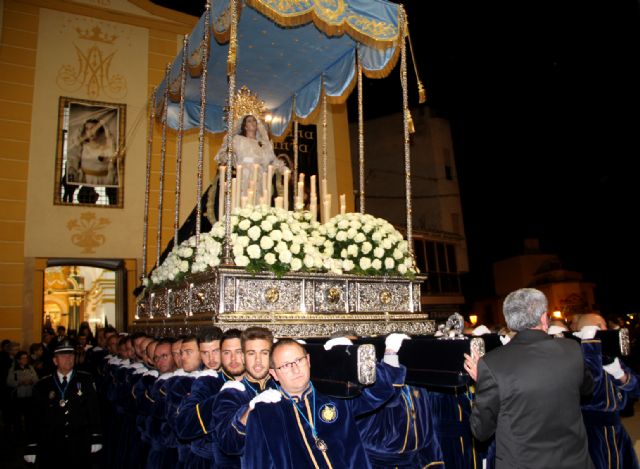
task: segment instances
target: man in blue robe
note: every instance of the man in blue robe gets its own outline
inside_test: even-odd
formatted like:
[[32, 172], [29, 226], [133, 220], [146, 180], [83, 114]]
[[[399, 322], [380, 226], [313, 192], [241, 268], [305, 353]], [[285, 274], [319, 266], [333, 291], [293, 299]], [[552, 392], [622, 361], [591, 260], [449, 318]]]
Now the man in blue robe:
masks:
[[596, 469], [623, 468], [635, 469], [639, 467], [632, 441], [620, 420], [620, 412], [626, 405], [628, 398], [638, 397], [640, 393], [640, 383], [636, 375], [616, 357], [608, 366], [603, 364], [602, 341], [594, 337], [598, 329], [606, 329], [606, 321], [598, 314], [583, 314], [578, 322], [579, 332], [575, 334], [580, 338], [585, 365], [592, 374], [595, 385], [593, 395], [586, 405], [582, 405], [582, 414], [587, 433], [589, 452]]
[[402, 387], [406, 370], [401, 366], [397, 368], [384, 364], [378, 365], [375, 385], [364, 390], [360, 396], [352, 399], [339, 399], [330, 397], [317, 392], [310, 380], [310, 359], [304, 347], [293, 339], [282, 339], [273, 346], [270, 361], [270, 374], [278, 382], [280, 391], [266, 390], [250, 402], [251, 412], [247, 420], [245, 448], [242, 461], [244, 467], [288, 469], [310, 467], [324, 467], [361, 469], [371, 467], [355, 422], [355, 416], [378, 409], [396, 393], [395, 386]]

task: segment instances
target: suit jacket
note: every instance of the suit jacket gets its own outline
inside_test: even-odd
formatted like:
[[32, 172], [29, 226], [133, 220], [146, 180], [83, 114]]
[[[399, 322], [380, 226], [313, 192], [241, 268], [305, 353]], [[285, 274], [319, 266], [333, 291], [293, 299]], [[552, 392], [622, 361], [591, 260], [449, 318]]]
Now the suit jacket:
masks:
[[496, 468], [528, 468], [581, 469], [593, 467], [588, 451], [586, 433], [580, 410], [581, 395], [589, 395], [593, 390], [593, 378], [585, 367], [580, 347], [574, 340], [551, 338], [544, 331], [530, 329], [519, 332], [506, 346], [495, 349], [488, 353], [479, 361], [475, 403], [471, 414], [471, 430], [478, 440], [485, 440], [495, 433], [496, 443]]

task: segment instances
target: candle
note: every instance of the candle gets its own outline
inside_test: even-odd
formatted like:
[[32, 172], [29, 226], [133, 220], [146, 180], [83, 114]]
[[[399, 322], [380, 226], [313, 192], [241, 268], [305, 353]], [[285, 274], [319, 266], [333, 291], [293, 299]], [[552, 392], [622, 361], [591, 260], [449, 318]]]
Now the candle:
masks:
[[244, 208], [247, 206], [248, 198], [247, 196], [241, 196], [241, 207]]
[[237, 178], [232, 178], [231, 185], [231, 207], [232, 211], [238, 206], [237, 193]]
[[340, 197], [340, 212], [341, 214], [345, 214], [346, 212], [346, 196], [345, 194], [341, 194]]
[[289, 181], [291, 172], [288, 168], [284, 173], [283, 188], [284, 188], [283, 207], [284, 211], [289, 209]]
[[236, 207], [241, 201], [241, 197], [243, 194], [243, 165], [239, 164], [236, 166], [237, 188], [237, 194]]
[[277, 196], [279, 197], [275, 197], [274, 201], [275, 205], [275, 208], [279, 209], [283, 209], [283, 197]]
[[310, 195], [312, 196], [317, 195], [316, 188], [316, 175], [311, 175], [310, 178]]
[[259, 165], [257, 164], [253, 164], [251, 178], [251, 182], [253, 187], [254, 193], [255, 194], [257, 186], [258, 186], [258, 175]]
[[303, 208], [304, 204], [304, 183], [305, 182], [302, 181], [298, 182], [298, 195], [296, 199], [296, 204], [295, 208], [296, 210], [300, 210]]
[[226, 171], [226, 166], [223, 165], [219, 167], [219, 175], [218, 208], [218, 220], [223, 220], [224, 208], [225, 195], [226, 183], [226, 177], [225, 179]]
[[267, 201], [268, 197], [267, 188], [268, 174], [267, 172], [263, 172], [262, 177], [262, 189], [260, 197], [261, 203], [262, 204], [266, 205], [270, 205]]
[[255, 191], [251, 188], [249, 188], [247, 192], [247, 203], [250, 205], [255, 205]]
[[324, 217], [322, 221], [325, 223], [329, 220], [330, 216], [331, 206], [331, 199], [326, 197], [325, 198], [323, 202], [324, 213]]
[[313, 193], [310, 198], [310, 210], [312, 218], [312, 221], [317, 221], [317, 196]]
[[273, 177], [273, 173], [274, 167], [270, 164], [267, 168], [267, 182], [266, 186], [267, 192], [267, 198], [268, 202], [267, 205], [271, 205], [272, 193]]

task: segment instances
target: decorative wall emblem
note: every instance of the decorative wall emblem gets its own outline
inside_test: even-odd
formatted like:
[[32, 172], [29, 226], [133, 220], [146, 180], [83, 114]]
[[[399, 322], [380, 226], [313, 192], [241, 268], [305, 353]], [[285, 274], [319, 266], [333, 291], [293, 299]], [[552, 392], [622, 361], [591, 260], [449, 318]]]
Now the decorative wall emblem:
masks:
[[73, 92], [84, 88], [88, 96], [92, 98], [97, 98], [103, 93], [111, 98], [121, 98], [127, 95], [127, 84], [126, 79], [122, 74], [114, 73], [111, 68], [114, 57], [118, 51], [114, 45], [119, 36], [103, 31], [101, 27], [97, 25], [89, 29], [75, 28], [79, 40], [72, 44], [76, 52], [77, 64], [65, 64], [59, 69], [57, 77], [57, 84], [64, 90]]
[[67, 226], [68, 230], [72, 232], [71, 241], [74, 245], [84, 248], [82, 253], [90, 254], [95, 253], [95, 248], [101, 246], [105, 243], [106, 237], [99, 232], [110, 224], [110, 220], [104, 217], [97, 218], [95, 213], [91, 212], [85, 212], [77, 219], [72, 219], [68, 221]]

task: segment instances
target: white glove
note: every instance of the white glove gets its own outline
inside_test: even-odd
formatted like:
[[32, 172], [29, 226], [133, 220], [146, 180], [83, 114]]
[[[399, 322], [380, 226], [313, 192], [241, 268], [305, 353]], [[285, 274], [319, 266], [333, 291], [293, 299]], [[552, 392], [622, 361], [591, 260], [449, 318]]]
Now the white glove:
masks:
[[353, 345], [352, 341], [349, 339], [345, 337], [339, 337], [337, 338], [329, 339], [324, 345], [324, 349], [328, 351], [329, 350], [331, 350], [334, 346], [339, 345]]
[[443, 332], [439, 330], [434, 334], [434, 337], [440, 337], [444, 336]]
[[499, 336], [500, 341], [503, 346], [509, 343], [511, 339], [512, 338], [507, 335], [504, 336], [502, 335]]
[[472, 334], [474, 336], [480, 336], [486, 334], [490, 334], [491, 332], [485, 325], [481, 325], [473, 329]]
[[92, 444], [91, 447], [91, 454], [99, 452], [102, 448], [102, 444]]
[[392, 333], [387, 336], [385, 340], [385, 346], [386, 350], [389, 350], [397, 353], [401, 347], [403, 340], [408, 340], [412, 339], [406, 334], [402, 333]]
[[230, 381], [225, 382], [223, 386], [221, 387], [220, 392], [221, 392], [227, 389], [233, 389], [237, 390], [243, 393], [246, 389], [243, 383], [234, 380], [230, 380]]
[[275, 389], [267, 389], [252, 399], [249, 404], [249, 407], [252, 411], [257, 403], [275, 403], [280, 401], [282, 396], [280, 392]]
[[616, 357], [613, 362], [608, 365], [603, 365], [603, 369], [615, 379], [620, 380], [625, 375], [625, 371], [622, 368], [619, 359]]
[[307, 344], [305, 340], [301, 339], [295, 339], [297, 343], [302, 344], [300, 345], [305, 345]]
[[24, 455], [24, 457], [23, 458], [26, 463], [31, 464], [35, 464], [36, 459], [36, 455]]
[[159, 372], [156, 370], [150, 370], [146, 372], [143, 376], [152, 376], [156, 378], [159, 376]]
[[581, 328], [582, 329], [578, 332], [574, 332], [574, 335], [582, 340], [586, 340], [591, 339], [595, 337], [597, 331], [600, 330], [599, 326], [592, 325], [588, 325]]
[[560, 326], [554, 325], [553, 325], [548, 328], [547, 333], [549, 335], [555, 335], [562, 334], [566, 329]]

